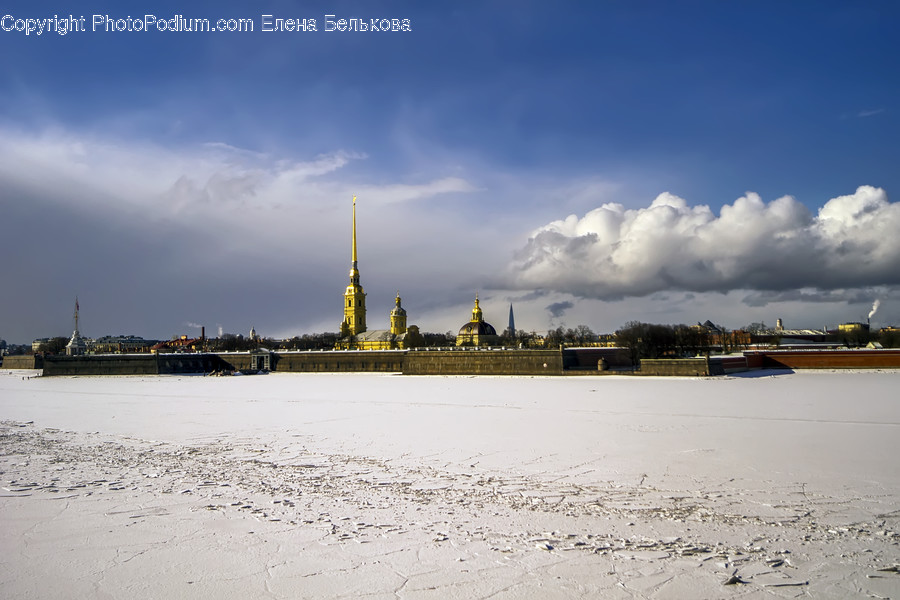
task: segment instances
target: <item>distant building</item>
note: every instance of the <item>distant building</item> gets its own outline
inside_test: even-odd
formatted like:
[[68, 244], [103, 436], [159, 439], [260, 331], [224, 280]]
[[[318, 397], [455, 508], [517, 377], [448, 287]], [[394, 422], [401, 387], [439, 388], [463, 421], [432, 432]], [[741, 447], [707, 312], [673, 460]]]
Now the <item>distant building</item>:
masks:
[[153, 353], [191, 352], [196, 352], [202, 349], [203, 342], [202, 338], [189, 338], [185, 334], [179, 337], [171, 340], [160, 342], [152, 346], [149, 350]]
[[843, 323], [838, 325], [837, 336], [839, 340], [848, 346], [853, 347], [858, 347], [863, 346], [869, 341], [870, 335], [870, 327], [869, 323], [853, 322]]
[[32, 352], [36, 353], [40, 351], [40, 347], [45, 344], [50, 342], [51, 338], [41, 338], [33, 340], [32, 345]]
[[696, 325], [691, 326], [691, 329], [700, 333], [703, 333], [712, 336], [716, 336], [721, 335], [722, 331], [723, 331], [721, 327], [713, 323], [709, 319], [702, 324], [698, 322]]
[[457, 346], [491, 346], [499, 343], [500, 339], [496, 332], [495, 328], [484, 320], [482, 311], [479, 305], [479, 300], [476, 293], [474, 306], [471, 320], [460, 328], [456, 342]]
[[158, 342], [155, 340], [149, 340], [133, 335], [126, 336], [104, 336], [96, 339], [89, 343], [90, 350], [95, 353], [143, 353], [150, 352], [151, 348]]
[[860, 333], [869, 331], [869, 323], [853, 322], [838, 324], [838, 330], [839, 334], [849, 334]]
[[599, 334], [598, 336], [597, 345], [600, 347], [604, 347], [611, 348], [618, 347], [618, 341], [615, 334]]
[[748, 333], [751, 343], [758, 346], [766, 346], [777, 345], [781, 347], [807, 346], [813, 344], [819, 344], [826, 343], [829, 338], [829, 332], [824, 329], [795, 329], [785, 328], [781, 318], [777, 318], [775, 328]]
[[338, 349], [379, 350], [402, 349], [423, 345], [423, 339], [416, 325], [407, 326], [407, 317], [406, 310], [401, 307], [401, 299], [398, 293], [395, 299], [395, 307], [390, 314], [390, 329], [365, 331], [357, 334], [351, 338], [343, 338], [338, 343]]

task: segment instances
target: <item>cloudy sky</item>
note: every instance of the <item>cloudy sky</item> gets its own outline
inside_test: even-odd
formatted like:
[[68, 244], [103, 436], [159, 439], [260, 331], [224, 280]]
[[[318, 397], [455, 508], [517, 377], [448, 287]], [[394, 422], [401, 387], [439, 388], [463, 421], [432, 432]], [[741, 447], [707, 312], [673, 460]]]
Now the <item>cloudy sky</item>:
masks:
[[[71, 332], [74, 298], [79, 297], [84, 335], [134, 334], [154, 338], [218, 331], [283, 336], [338, 329], [349, 265], [351, 197], [358, 195], [360, 269], [372, 328], [385, 328], [398, 289], [413, 322], [426, 331], [456, 330], [468, 318], [477, 291], [487, 320], [502, 328], [512, 301], [519, 329], [542, 331], [561, 325], [610, 332], [630, 320], [664, 323], [717, 322], [731, 328], [782, 317], [788, 327], [816, 327], [864, 319], [876, 299], [881, 301], [872, 325], [900, 324], [900, 36], [900, 6], [893, 2], [546, 2], [146, 2], [24, 2], [3, 2], [0, 46], [0, 338], [17, 343]], [[94, 14], [114, 20], [129, 17], [251, 19], [254, 32], [93, 31]], [[409, 19], [410, 31], [326, 31], [326, 14], [342, 18]], [[25, 33], [25, 19], [84, 16], [86, 31]], [[316, 19], [316, 32], [263, 32], [263, 17]]]

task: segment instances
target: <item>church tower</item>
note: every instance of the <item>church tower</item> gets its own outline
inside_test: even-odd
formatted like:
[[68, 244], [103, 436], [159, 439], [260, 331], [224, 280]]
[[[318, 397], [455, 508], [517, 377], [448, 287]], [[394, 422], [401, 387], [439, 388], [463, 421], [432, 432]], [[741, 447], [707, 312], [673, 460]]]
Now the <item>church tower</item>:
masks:
[[395, 308], [391, 311], [390, 318], [390, 333], [396, 335], [401, 335], [407, 332], [407, 314], [401, 305], [401, 299], [398, 291], [395, 301]]
[[353, 336], [366, 331], [366, 322], [365, 293], [360, 283], [360, 276], [358, 268], [356, 225], [356, 196], [353, 196], [352, 231], [352, 260], [350, 272], [350, 283], [346, 288], [344, 296], [344, 319], [341, 325], [341, 337]]
[[75, 305], [74, 320], [75, 326], [74, 331], [69, 342], [65, 347], [66, 355], [73, 356], [77, 356], [85, 354], [87, 350], [87, 345], [80, 333], [78, 324], [79, 316], [79, 304], [76, 296]]

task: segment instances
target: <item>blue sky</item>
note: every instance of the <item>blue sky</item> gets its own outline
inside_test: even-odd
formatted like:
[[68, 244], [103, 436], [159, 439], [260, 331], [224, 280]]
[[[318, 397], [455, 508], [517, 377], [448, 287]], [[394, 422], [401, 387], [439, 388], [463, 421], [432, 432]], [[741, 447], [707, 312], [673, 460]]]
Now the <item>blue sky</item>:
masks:
[[[189, 324], [276, 336], [337, 329], [349, 250], [346, 238], [350, 195], [360, 195], [360, 265], [373, 327], [384, 327], [398, 287], [412, 321], [429, 331], [456, 329], [466, 318], [476, 289], [489, 319], [502, 324], [511, 301], [520, 327], [540, 331], [560, 324], [612, 331], [626, 321], [693, 322], [709, 318], [733, 328], [761, 319], [811, 327], [864, 318], [876, 298], [883, 323], [900, 321], [897, 244], [883, 239], [898, 218], [897, 195], [899, 8], [892, 2], [709, 2], [484, 3], [258, 2], [120, 4], [7, 2], [0, 11], [17, 19], [70, 15], [138, 16], [253, 19], [254, 33], [77, 32], [36, 36], [0, 29], [0, 211], [0, 232], [8, 248], [29, 248], [28, 255], [2, 266], [4, 288], [0, 337], [13, 341], [69, 333], [72, 298], [80, 295], [86, 335], [132, 333], [158, 338], [192, 331]], [[410, 32], [325, 32], [325, 16], [410, 19]], [[263, 14], [317, 19], [317, 33], [261, 32]], [[787, 268], [800, 255], [808, 269]], [[696, 265], [683, 273], [675, 256]]]

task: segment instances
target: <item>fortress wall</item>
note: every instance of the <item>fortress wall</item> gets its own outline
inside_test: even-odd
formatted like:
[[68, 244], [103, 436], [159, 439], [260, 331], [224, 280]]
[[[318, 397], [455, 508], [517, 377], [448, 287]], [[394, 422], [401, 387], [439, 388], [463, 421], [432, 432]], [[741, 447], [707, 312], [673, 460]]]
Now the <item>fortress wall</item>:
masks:
[[[595, 353], [567, 350], [471, 349], [384, 351], [321, 351], [272, 353], [271, 370], [282, 372], [389, 372], [410, 375], [552, 375], [615, 374], [619, 371], [596, 372]], [[43, 357], [30, 355], [4, 357], [3, 369], [42, 369], [46, 376], [74, 375], [147, 375], [250, 370], [251, 353], [192, 354], [188, 353], [168, 354], [123, 354]], [[726, 357], [710, 360], [705, 358], [641, 360], [640, 370], [628, 374], [650, 376], [700, 376], [717, 375], [749, 368], [816, 369], [865, 368], [900, 368], [900, 350], [865, 350], [821, 351], [770, 351], [748, 352], [744, 358]]]
[[6, 356], [2, 357], [2, 363], [0, 363], [0, 368], [5, 369], [24, 369], [31, 370], [43, 368], [43, 356], [39, 355], [26, 354], [24, 355], [20, 355]]
[[563, 350], [564, 369], [573, 369], [598, 370], [598, 364], [601, 358], [605, 358], [610, 368], [618, 368], [631, 367], [632, 365], [628, 349], [622, 348], [567, 348]]
[[43, 376], [100, 375], [146, 375], [192, 373], [203, 373], [222, 369], [221, 360], [214, 354], [198, 354], [177, 353], [173, 354], [126, 354], [67, 356], [45, 356], [43, 371]]
[[163, 354], [157, 355], [158, 369], [159, 374], [200, 373], [206, 373], [223, 369], [223, 365], [221, 360], [216, 354], [187, 354], [176, 353], [172, 354]]
[[900, 368], [900, 350], [864, 350], [828, 350], [806, 351], [766, 351], [755, 353], [746, 353], [750, 361], [760, 361], [763, 368], [815, 369], [848, 368]]
[[747, 362], [748, 369], [759, 369], [763, 368], [764, 360], [764, 355], [754, 353], [754, 354], [745, 353], [744, 355]]
[[44, 361], [43, 376], [99, 375], [154, 375], [159, 374], [159, 369], [155, 355], [98, 355], [76, 356], [46, 356]]
[[250, 354], [246, 352], [242, 353], [238, 352], [230, 352], [228, 353], [217, 353], [214, 355], [218, 360], [219, 369], [213, 370], [232, 371], [241, 371], [250, 369]]
[[688, 359], [642, 359], [640, 362], [640, 375], [649, 376], [707, 376], [711, 374], [709, 361], [705, 358], [690, 358]]
[[563, 371], [562, 353], [558, 350], [485, 350], [468, 349], [464, 350], [411, 350], [407, 355], [403, 370], [403, 375], [561, 375]]
[[710, 367], [710, 374], [715, 375], [726, 374], [746, 371], [751, 368], [748, 358], [745, 356], [714, 356], [709, 359]]
[[407, 351], [313, 351], [309, 352], [294, 352], [276, 353], [273, 359], [273, 370], [280, 372], [394, 372], [398, 373], [404, 371], [404, 362], [407, 355]]
[[[138, 375], [192, 373], [205, 373], [217, 371], [241, 371], [251, 369], [251, 353], [172, 353], [174, 354], [90, 355], [73, 357], [65, 356], [47, 356], [44, 365], [44, 375], [50, 376], [69, 375]], [[272, 370], [287, 372], [402, 372], [405, 351], [335, 352], [276, 353], [272, 355]], [[13, 368], [33, 368], [30, 361], [27, 366], [8, 367]], [[25, 361], [20, 359], [15, 363], [24, 365]]]

